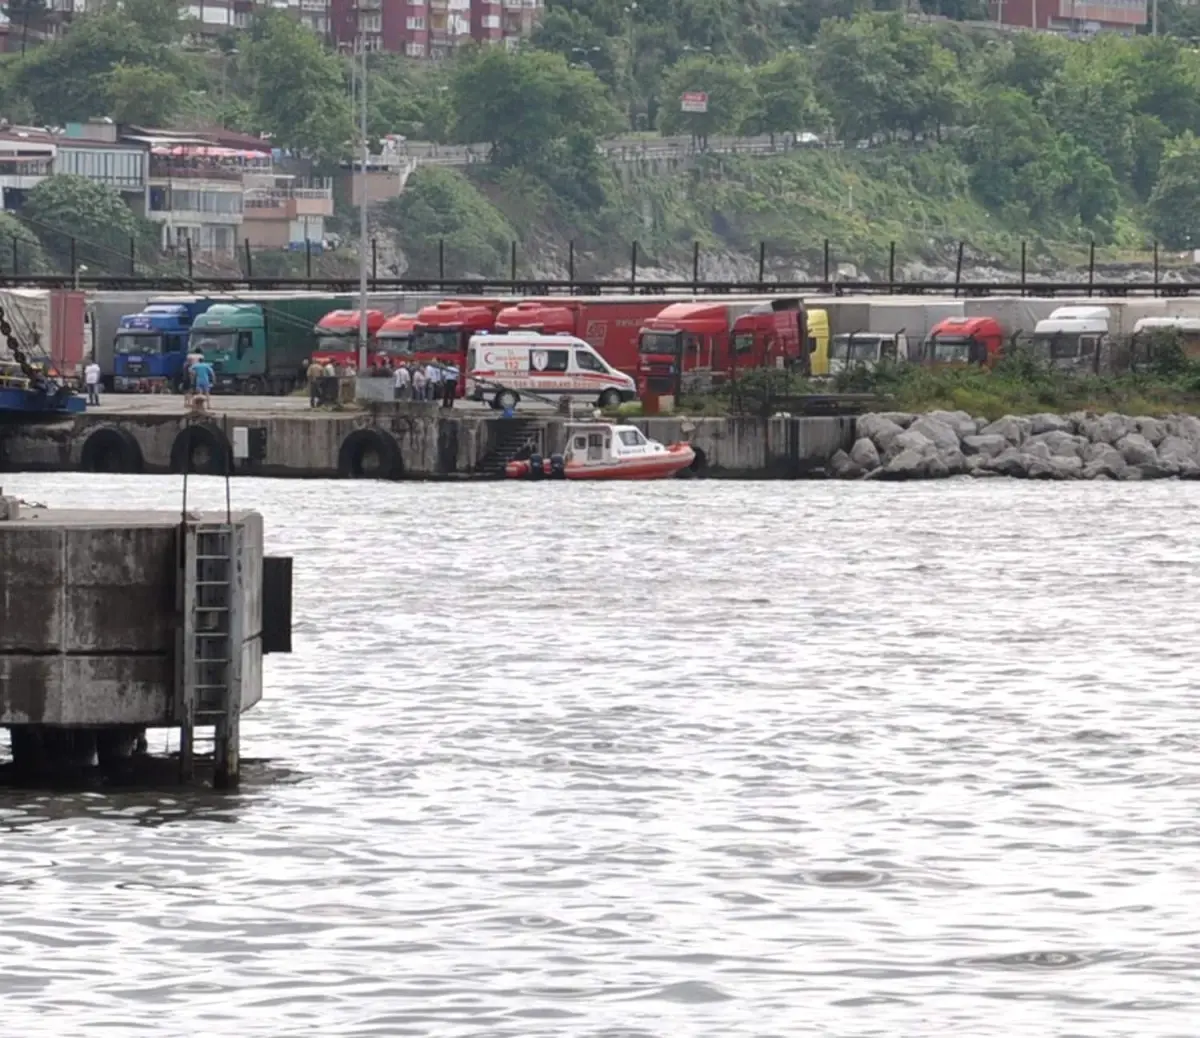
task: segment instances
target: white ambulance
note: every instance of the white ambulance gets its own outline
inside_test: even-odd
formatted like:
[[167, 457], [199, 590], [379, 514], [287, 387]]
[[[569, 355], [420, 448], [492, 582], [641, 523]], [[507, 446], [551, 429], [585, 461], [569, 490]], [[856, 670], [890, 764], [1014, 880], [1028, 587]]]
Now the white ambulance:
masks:
[[632, 378], [610, 366], [590, 344], [574, 336], [514, 332], [502, 335], [475, 335], [469, 341], [466, 364], [466, 395], [473, 400], [486, 402], [496, 409], [514, 408], [522, 395], [556, 404], [567, 397], [608, 407], [636, 398], [636, 385]]

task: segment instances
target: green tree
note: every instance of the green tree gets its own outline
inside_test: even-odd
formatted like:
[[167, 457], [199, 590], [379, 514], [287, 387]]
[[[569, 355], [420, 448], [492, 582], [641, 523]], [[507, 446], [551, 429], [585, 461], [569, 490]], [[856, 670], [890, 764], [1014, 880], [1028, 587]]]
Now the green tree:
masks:
[[618, 86], [618, 41], [606, 35], [584, 12], [557, 7], [548, 10], [532, 37], [532, 44], [540, 49], [560, 54], [571, 64], [590, 68], [612, 90]]
[[1001, 210], [1014, 206], [1027, 212], [1049, 208], [1064, 184], [1060, 171], [1051, 168], [1055, 142], [1055, 131], [1037, 110], [1029, 97], [1015, 89], [1002, 89], [982, 95], [972, 113], [971, 126], [959, 142], [959, 149], [969, 169], [972, 190], [990, 209]]
[[1053, 125], [1088, 147], [1111, 168], [1118, 178], [1126, 179], [1131, 172], [1133, 164], [1134, 118], [1132, 107], [1133, 90], [1123, 70], [1104, 60], [1104, 52], [1099, 45], [1094, 47], [1072, 48], [1068, 60], [1044, 90], [1041, 107]]
[[52, 125], [106, 114], [108, 75], [121, 64], [170, 71], [177, 67], [178, 59], [173, 53], [148, 41], [136, 25], [118, 12], [81, 18], [61, 41], [32, 51], [16, 72], [13, 85], [34, 103], [39, 119]]
[[463, 142], [489, 142], [493, 161], [502, 166], [518, 165], [531, 168], [543, 162], [557, 141], [578, 133], [600, 136], [612, 130], [620, 119], [606, 97], [603, 85], [590, 70], [571, 68], [561, 54], [536, 51], [512, 53], [500, 48], [473, 49], [457, 63], [449, 87], [456, 115], [456, 136]]
[[105, 89], [109, 113], [116, 122], [147, 126], [160, 126], [168, 123], [181, 106], [183, 85], [174, 74], [151, 67], [120, 63], [108, 74]]
[[153, 233], [152, 226], [139, 219], [116, 191], [83, 177], [71, 175], [60, 175], [45, 179], [27, 194], [20, 217], [36, 235], [61, 270], [69, 270], [72, 237], [76, 245], [76, 260], [95, 269], [127, 272], [130, 239], [139, 250], [148, 249]]
[[[686, 58], [670, 69], [665, 76], [663, 90], [665, 107], [659, 122], [664, 133], [688, 133], [703, 139], [713, 133], [737, 133], [754, 110], [756, 101], [753, 78], [740, 62], [704, 55]], [[682, 95], [689, 92], [707, 92], [707, 111], [701, 112], [682, 112]]]
[[756, 95], [756, 110], [746, 127], [753, 132], [774, 134], [800, 130], [817, 133], [827, 125], [829, 117], [817, 102], [810, 69], [804, 58], [795, 52], [785, 52], [753, 70]]
[[409, 260], [409, 269], [415, 276], [434, 276], [438, 274], [439, 242], [443, 243], [446, 274], [451, 277], [474, 275], [496, 275], [506, 270], [510, 244], [516, 236], [501, 214], [457, 171], [436, 167], [422, 167], [412, 174], [402, 195], [387, 202], [381, 207], [381, 222], [395, 233], [397, 244]]
[[1158, 240], [1170, 248], [1182, 249], [1200, 247], [1200, 140], [1190, 131], [1172, 141], [1167, 147], [1160, 166], [1158, 180], [1147, 204], [1149, 223]]
[[269, 11], [256, 20], [247, 49], [247, 61], [256, 74], [255, 102], [262, 128], [271, 133], [277, 146], [295, 150], [321, 164], [330, 165], [343, 159], [354, 136], [354, 125], [341, 62], [336, 56], [322, 48], [319, 37], [285, 14]]
[[[7, 273], [53, 273], [53, 267], [38, 238], [18, 218], [7, 212], [0, 212], [0, 272]], [[14, 239], [16, 244], [16, 271], [13, 267]]]
[[847, 140], [867, 138], [892, 129], [896, 103], [895, 92], [903, 88], [904, 69], [896, 57], [893, 41], [880, 20], [870, 17], [859, 17], [852, 21], [834, 20], [823, 23], [814, 45], [814, 76], [820, 101], [831, 114], [839, 136]]

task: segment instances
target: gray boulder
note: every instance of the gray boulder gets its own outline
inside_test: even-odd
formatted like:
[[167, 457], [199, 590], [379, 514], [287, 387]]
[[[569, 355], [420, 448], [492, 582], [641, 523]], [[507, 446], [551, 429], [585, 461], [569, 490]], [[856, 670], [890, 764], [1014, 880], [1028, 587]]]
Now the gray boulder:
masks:
[[879, 467], [881, 463], [879, 454], [873, 441], [866, 436], [862, 436], [854, 444], [849, 456], [851, 461], [861, 469], [865, 471], [870, 471]]
[[1033, 479], [1056, 480], [1077, 479], [1082, 477], [1083, 471], [1083, 460], [1077, 456], [1063, 456], [1053, 455], [1048, 459], [1036, 457], [1030, 459], [1026, 471], [1027, 478]]
[[1110, 413], [1091, 420], [1087, 423], [1085, 428], [1080, 428], [1080, 433], [1088, 438], [1092, 443], [1106, 443], [1114, 445], [1125, 436], [1137, 431], [1136, 422], [1124, 416]]
[[1085, 479], [1107, 478], [1112, 479], [1118, 478], [1127, 465], [1121, 453], [1108, 443], [1094, 443], [1085, 448], [1083, 456], [1084, 466], [1082, 474]]
[[947, 411], [937, 410], [929, 413], [928, 417], [952, 428], [960, 439], [964, 437], [974, 435], [978, 429], [978, 422], [965, 411]]
[[966, 456], [981, 455], [988, 457], [993, 457], [1010, 447], [1010, 443], [1005, 437], [994, 434], [980, 434], [962, 437], [962, 451]]
[[921, 435], [931, 442], [941, 451], [960, 450], [960, 438], [954, 427], [930, 414], [920, 416], [907, 431], [906, 435]]
[[889, 420], [903, 429], [907, 429], [915, 420], [917, 416], [915, 414], [902, 412], [882, 412], [878, 416]]
[[864, 474], [862, 468], [854, 463], [846, 452], [839, 449], [830, 460], [828, 469], [833, 478], [844, 479], [854, 479], [859, 478]]
[[1044, 461], [1049, 461], [1053, 455], [1049, 447], [1044, 441], [1038, 440], [1031, 440], [1024, 443], [1020, 449], [1022, 454], [1029, 458], [1035, 458]]
[[1169, 431], [1166, 422], [1161, 420], [1147, 417], [1139, 417], [1134, 419], [1139, 433], [1150, 443], [1157, 447], [1166, 437]]
[[1144, 478], [1143, 473], [1140, 467], [1136, 465], [1127, 465], [1119, 474], [1116, 478], [1121, 481], [1140, 481]]
[[1122, 437], [1115, 445], [1129, 465], [1155, 464], [1158, 459], [1155, 449], [1146, 438], [1139, 433], [1131, 432]]
[[1190, 415], [1185, 416], [1176, 416], [1166, 420], [1166, 424], [1169, 434], [1195, 443], [1200, 445], [1200, 418]]
[[1073, 434], [1075, 430], [1073, 421], [1061, 415], [1046, 413], [1030, 416], [1030, 434], [1036, 436], [1051, 432], [1060, 432]]
[[884, 464], [906, 450], [913, 450], [926, 455], [937, 451], [931, 439], [911, 428], [902, 432], [893, 438], [887, 447], [882, 453]]
[[936, 460], [936, 456], [932, 451], [910, 447], [902, 450], [888, 461], [883, 467], [879, 478], [894, 480], [901, 480], [925, 478], [930, 475], [929, 467], [931, 461]]
[[1172, 478], [1178, 474], [1179, 470], [1178, 466], [1158, 460], [1153, 462], [1146, 463], [1135, 466], [1140, 470], [1143, 479], [1148, 480]]
[[1168, 434], [1157, 446], [1157, 452], [1160, 462], [1173, 466], [1177, 472], [1186, 466], [1200, 462], [1200, 445], [1192, 441], [1173, 434]]
[[885, 415], [872, 413], [864, 415], [858, 418], [856, 424], [856, 433], [859, 438], [869, 438], [880, 452], [887, 452], [895, 438], [903, 432], [903, 427]]
[[1049, 450], [1052, 456], [1071, 457], [1082, 458], [1082, 452], [1089, 445], [1089, 441], [1082, 437], [1059, 430], [1053, 430], [1031, 436], [1021, 447], [1028, 452], [1032, 444], [1044, 444]]
[[998, 435], [1004, 437], [1007, 442], [1014, 446], [1019, 446], [1023, 441], [1028, 433], [1029, 427], [1029, 420], [1024, 418], [1018, 418], [1011, 416], [1006, 416], [984, 426], [979, 431], [979, 435]]
[[997, 456], [990, 458], [984, 463], [984, 467], [1001, 475], [1020, 478], [1025, 477], [1030, 459], [1014, 447], [1010, 447]]

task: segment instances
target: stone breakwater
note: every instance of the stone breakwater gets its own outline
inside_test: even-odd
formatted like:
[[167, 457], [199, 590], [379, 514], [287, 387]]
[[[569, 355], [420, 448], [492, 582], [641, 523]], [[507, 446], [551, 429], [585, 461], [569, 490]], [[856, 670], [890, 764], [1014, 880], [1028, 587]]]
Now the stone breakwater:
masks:
[[1080, 412], [1064, 415], [1007, 416], [990, 422], [959, 411], [937, 411], [919, 415], [895, 412], [866, 414], [857, 420], [855, 443], [849, 453], [839, 450], [831, 459], [828, 471], [834, 478], [897, 480], [944, 478], [956, 475], [1060, 480], [1079, 479], [1137, 480], [1171, 478], [1200, 479], [1200, 417], [1179, 416], [1160, 419]]

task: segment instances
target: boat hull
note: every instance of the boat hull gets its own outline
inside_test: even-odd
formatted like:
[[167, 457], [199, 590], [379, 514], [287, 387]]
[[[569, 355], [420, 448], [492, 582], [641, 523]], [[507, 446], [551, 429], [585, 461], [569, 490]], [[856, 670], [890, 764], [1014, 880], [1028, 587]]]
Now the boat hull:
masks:
[[542, 460], [540, 472], [535, 472], [528, 460], [510, 462], [506, 467], [505, 476], [514, 479], [564, 479], [577, 481], [598, 480], [652, 480], [670, 478], [692, 465], [696, 455], [688, 444], [673, 444], [664, 451], [597, 462], [569, 462], [556, 473], [550, 459]]

